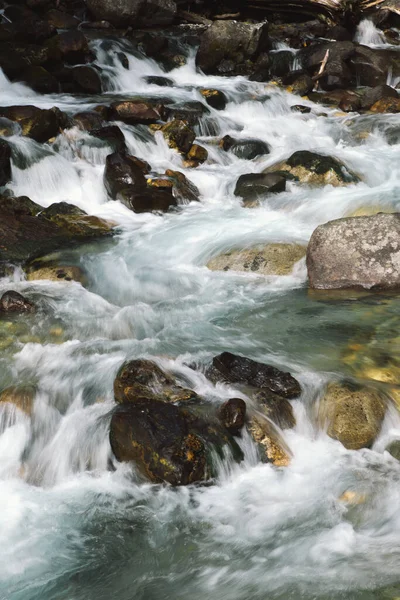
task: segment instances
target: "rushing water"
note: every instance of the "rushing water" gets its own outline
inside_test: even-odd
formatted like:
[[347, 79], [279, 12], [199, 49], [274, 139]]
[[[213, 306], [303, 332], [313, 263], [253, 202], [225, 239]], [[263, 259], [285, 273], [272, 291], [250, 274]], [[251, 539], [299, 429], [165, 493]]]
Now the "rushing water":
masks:
[[[395, 361], [400, 359], [398, 332], [400, 302], [393, 296], [373, 295], [320, 298], [307, 293], [305, 263], [299, 262], [291, 275], [268, 277], [208, 271], [206, 261], [227, 249], [263, 242], [307, 242], [316, 225], [364, 209], [400, 210], [400, 144], [398, 117], [345, 115], [299, 98], [267, 84], [199, 75], [190, 56], [187, 65], [169, 73], [174, 88], [162, 88], [145, 83], [144, 76], [164, 74], [158, 65], [121, 47], [129, 56], [129, 71], [121, 67], [116, 56], [122, 42], [92, 42], [109, 91], [101, 99], [102, 103], [130, 93], [168, 96], [178, 101], [201, 100], [198, 87], [218, 87], [230, 98], [224, 112], [210, 111], [197, 128], [198, 141], [209, 150], [209, 161], [195, 170], [183, 169], [180, 158], [159, 135], [150, 136], [144, 128], [120, 125], [131, 153], [149, 161], [156, 173], [171, 168], [182, 170], [200, 189], [202, 200], [165, 215], [135, 214], [117, 202], [107, 200], [101, 177], [109, 147], [75, 128], [64, 133], [51, 145], [41, 146], [17, 134], [9, 138], [15, 152], [11, 189], [18, 195], [26, 194], [43, 206], [64, 200], [119, 224], [115, 240], [65, 252], [61, 261], [82, 266], [88, 274], [88, 285], [25, 281], [20, 271], [0, 284], [0, 291], [12, 288], [25, 293], [44, 309], [27, 319], [0, 322], [1, 365], [0, 384], [4, 387], [16, 382], [35, 384], [38, 389], [31, 418], [7, 406], [0, 409], [0, 600], [165, 600], [170, 598], [199, 600], [394, 599], [400, 596], [400, 465], [384, 449], [387, 441], [400, 437], [400, 420], [394, 407], [389, 410], [380, 436], [372, 450], [348, 451], [316, 427], [315, 406], [326, 381], [346, 374], [362, 378], [363, 358], [390, 349]], [[232, 387], [211, 384], [202, 374], [185, 366], [192, 361], [203, 363], [224, 349], [289, 369], [302, 382], [303, 396], [293, 403], [298, 425], [284, 436], [295, 457], [289, 467], [281, 469], [258, 463], [251, 440], [241, 440], [246, 459], [240, 466], [224, 465], [214, 486], [174, 489], [137, 482], [128, 468], [113, 461], [108, 441], [109, 414], [113, 405], [112, 382], [118, 367], [128, 357], [151, 356], [215, 404], [239, 393]], [[362, 176], [364, 182], [344, 188], [303, 189], [297, 187], [263, 200], [258, 208], [246, 209], [232, 193], [239, 174], [257, 172], [299, 149], [312, 149], [337, 157]], [[37, 95], [21, 84], [11, 84], [1, 75], [1, 104], [56, 105], [69, 112], [94, 106], [100, 99]], [[272, 147], [272, 154], [249, 163], [219, 149], [215, 140], [226, 134], [263, 139]], [[356, 366], [346, 359], [354, 342], [364, 347]], [[310, 114], [293, 113], [289, 107], [300, 102], [313, 108]], [[347, 503], [340, 496], [353, 490], [357, 502]], [[365, 25], [358, 35], [372, 34]]]

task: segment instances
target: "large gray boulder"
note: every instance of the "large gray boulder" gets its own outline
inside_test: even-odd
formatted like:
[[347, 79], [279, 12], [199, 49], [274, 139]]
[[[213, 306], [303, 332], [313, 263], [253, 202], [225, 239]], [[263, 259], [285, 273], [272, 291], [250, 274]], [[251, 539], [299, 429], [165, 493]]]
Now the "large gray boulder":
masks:
[[177, 7], [175, 1], [171, 0], [87, 0], [87, 5], [89, 9], [97, 19], [109, 21], [113, 25], [117, 27], [125, 27], [129, 25], [133, 27], [160, 26], [168, 25], [172, 23], [176, 17]]
[[[258, 23], [254, 24], [227, 20], [217, 20], [208, 28], [202, 36], [199, 49], [196, 58], [196, 65], [206, 73], [215, 73], [219, 72], [223, 73], [228, 67], [227, 62], [230, 61], [236, 66], [248, 60], [255, 60], [261, 53], [269, 48], [268, 23]], [[222, 63], [225, 63], [225, 67], [222, 67]]]
[[379, 213], [372, 216], [352, 217], [335, 220], [320, 226], [313, 232], [307, 250], [307, 265], [310, 287], [317, 289], [365, 288], [390, 289], [400, 287], [400, 213], [389, 214]]

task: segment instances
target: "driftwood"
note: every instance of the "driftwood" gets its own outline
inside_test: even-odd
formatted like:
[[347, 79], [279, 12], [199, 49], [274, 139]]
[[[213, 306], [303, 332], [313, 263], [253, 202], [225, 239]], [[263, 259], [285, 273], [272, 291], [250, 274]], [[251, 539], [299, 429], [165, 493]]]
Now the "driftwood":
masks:
[[[284, 16], [289, 21], [316, 19], [331, 24], [356, 24], [363, 18], [371, 17], [379, 21], [392, 13], [400, 16], [400, 0], [240, 0], [225, 0], [223, 4], [233, 15], [218, 14], [219, 1], [211, 0], [204, 0], [203, 5], [204, 12], [211, 19], [240, 17], [245, 18], [254, 14], [259, 18], [271, 19], [273, 13]], [[178, 11], [181, 16], [186, 13], [187, 21], [206, 24], [207, 19], [197, 14], [182, 11]]]

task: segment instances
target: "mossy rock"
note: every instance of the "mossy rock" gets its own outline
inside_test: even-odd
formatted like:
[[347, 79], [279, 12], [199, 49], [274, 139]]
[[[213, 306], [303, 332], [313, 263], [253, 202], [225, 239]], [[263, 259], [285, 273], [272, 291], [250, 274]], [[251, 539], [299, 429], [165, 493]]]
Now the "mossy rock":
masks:
[[341, 186], [359, 182], [360, 178], [346, 167], [342, 162], [335, 158], [308, 151], [297, 151], [286, 160], [272, 166], [263, 172], [267, 173], [280, 171], [296, 177], [299, 182], [314, 186], [323, 186], [328, 185], [337, 186]]
[[327, 432], [329, 436], [341, 442], [346, 448], [351, 449], [370, 448], [380, 431], [386, 409], [386, 398], [374, 388], [365, 387], [341, 383], [335, 383], [328, 386], [319, 406], [319, 416], [322, 424], [327, 424]]
[[207, 267], [212, 270], [247, 272], [263, 275], [289, 275], [292, 271], [295, 264], [305, 256], [307, 250], [304, 246], [297, 244], [272, 243], [254, 248], [239, 250], [234, 250], [216, 257], [212, 259], [207, 263]]
[[35, 388], [32, 386], [27, 386], [20, 385], [16, 386], [12, 386], [3, 390], [0, 394], [0, 404], [7, 403], [14, 406], [29, 416], [32, 414], [34, 400], [36, 392]]
[[27, 275], [27, 281], [47, 280], [55, 282], [71, 282], [73, 281], [78, 282], [84, 285], [87, 279], [86, 276], [81, 268], [77, 266], [67, 266], [62, 265], [58, 266], [51, 266], [43, 267], [29, 271]]

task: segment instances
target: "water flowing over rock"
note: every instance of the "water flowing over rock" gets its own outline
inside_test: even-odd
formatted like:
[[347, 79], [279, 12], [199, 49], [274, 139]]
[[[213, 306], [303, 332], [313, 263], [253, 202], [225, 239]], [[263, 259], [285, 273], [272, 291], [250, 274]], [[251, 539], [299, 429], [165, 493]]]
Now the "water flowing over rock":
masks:
[[223, 403], [219, 410], [219, 419], [227, 430], [233, 435], [238, 435], [245, 424], [246, 410], [246, 404], [244, 400], [239, 398], [233, 398]]
[[289, 449], [285, 444], [276, 427], [264, 416], [256, 413], [251, 419], [248, 426], [248, 430], [252, 438], [259, 448], [261, 459], [266, 462], [270, 462], [279, 467], [285, 467], [289, 465], [291, 457], [291, 453]]
[[86, 277], [82, 269], [76, 266], [63, 266], [53, 266], [30, 269], [27, 275], [27, 280], [29, 281], [46, 280], [58, 282], [69, 282], [74, 281], [83, 284], [86, 282]]
[[250, 385], [262, 389], [266, 389], [278, 394], [288, 399], [296, 397], [300, 395], [301, 391], [300, 385], [290, 373], [283, 372], [276, 368], [263, 363], [258, 362], [248, 358], [227, 352], [223, 353], [213, 358], [211, 370], [208, 374], [215, 380]]
[[341, 384], [330, 384], [326, 391], [320, 405], [320, 419], [327, 424], [327, 431], [329, 436], [340, 441], [347, 449], [358, 449], [371, 446], [380, 430], [386, 408], [385, 398], [375, 389]]
[[1, 296], [0, 301], [0, 313], [15, 313], [19, 314], [28, 313], [33, 313], [35, 310], [35, 305], [29, 300], [19, 293], [15, 291], [7, 291]]
[[253, 139], [235, 139], [228, 135], [220, 141], [220, 147], [226, 151], [230, 151], [239, 158], [246, 160], [252, 160], [260, 156], [265, 155], [270, 153], [270, 147], [264, 141]]
[[4, 270], [7, 265], [23, 264], [57, 249], [65, 247], [110, 235], [112, 231], [110, 224], [103, 220], [93, 216], [81, 215], [59, 215], [47, 218], [40, 214], [41, 207], [32, 202], [29, 198], [23, 197], [18, 198], [2, 196], [0, 200], [0, 230], [2, 241], [2, 245], [0, 249], [0, 270]]
[[31, 415], [33, 408], [33, 404], [35, 396], [36, 391], [33, 386], [26, 386], [20, 385], [18, 386], [12, 386], [8, 388], [3, 390], [0, 394], [0, 404], [7, 403], [14, 406], [20, 410], [28, 415]]
[[400, 228], [400, 213], [388, 214], [380, 213], [372, 216], [343, 218], [320, 225], [312, 234], [307, 251], [307, 265], [310, 287], [318, 289], [335, 289], [356, 287], [370, 289], [374, 288], [385, 289], [399, 288], [400, 284], [400, 248], [399, 244]]
[[296, 181], [314, 186], [319, 186], [328, 185], [339, 186], [357, 182], [359, 181], [359, 177], [345, 166], [342, 162], [335, 158], [304, 150], [296, 152], [285, 161], [274, 165], [263, 172], [267, 174], [280, 172], [288, 175]]
[[136, 359], [125, 363], [121, 366], [114, 381], [114, 396], [117, 403], [126, 403], [135, 402], [137, 398], [156, 398], [170, 402], [178, 402], [198, 399], [197, 395], [194, 391], [183, 388], [175, 383], [173, 377], [165, 373], [157, 364], [152, 361], [144, 359]]
[[295, 264], [305, 256], [307, 250], [304, 246], [297, 244], [283, 244], [275, 243], [248, 249], [238, 250], [234, 250], [216, 257], [212, 259], [207, 263], [207, 267], [212, 270], [233, 271], [240, 271], [264, 275], [287, 275], [291, 273]]
[[266, 173], [253, 173], [241, 175], [237, 181], [234, 193], [244, 199], [244, 205], [248, 207], [253, 207], [256, 202], [260, 197], [264, 197], [273, 194], [277, 194], [286, 190], [286, 173], [278, 171], [279, 172], [272, 172]]

